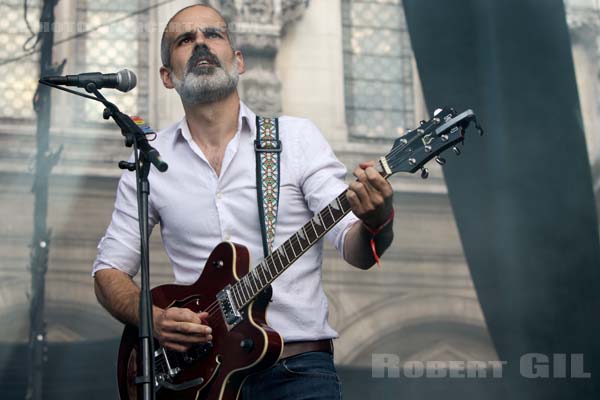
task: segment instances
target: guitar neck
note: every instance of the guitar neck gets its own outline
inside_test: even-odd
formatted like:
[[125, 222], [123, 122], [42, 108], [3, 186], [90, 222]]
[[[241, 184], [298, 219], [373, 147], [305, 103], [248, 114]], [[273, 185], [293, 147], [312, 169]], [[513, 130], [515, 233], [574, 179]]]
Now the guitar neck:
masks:
[[[319, 212], [300, 229], [245, 276], [232, 286], [232, 291], [239, 309], [248, 304], [271, 283], [278, 277], [292, 264], [320, 240], [330, 230], [352, 210], [346, 196], [346, 190]], [[380, 174], [387, 179], [390, 175], [382, 165], [378, 165]], [[380, 164], [385, 163], [382, 158]]]

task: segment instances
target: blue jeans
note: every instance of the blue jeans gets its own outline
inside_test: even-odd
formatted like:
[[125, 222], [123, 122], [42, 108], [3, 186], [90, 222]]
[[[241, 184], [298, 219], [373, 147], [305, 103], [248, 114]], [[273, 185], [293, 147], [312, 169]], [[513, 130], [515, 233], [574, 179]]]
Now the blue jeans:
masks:
[[334, 366], [332, 354], [324, 352], [307, 352], [278, 361], [275, 365], [266, 370], [259, 372], [248, 377], [242, 388], [242, 400], [278, 400], [282, 399], [305, 400], [341, 400], [341, 385]]

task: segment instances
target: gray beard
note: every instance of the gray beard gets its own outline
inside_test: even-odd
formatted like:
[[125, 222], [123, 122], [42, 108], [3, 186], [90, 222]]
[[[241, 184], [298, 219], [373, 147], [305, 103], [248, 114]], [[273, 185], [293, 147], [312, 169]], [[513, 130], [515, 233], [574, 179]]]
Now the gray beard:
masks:
[[205, 104], [221, 100], [227, 97], [236, 89], [239, 77], [237, 69], [238, 63], [235, 57], [230, 71], [226, 71], [224, 68], [214, 67], [212, 73], [208, 73], [202, 74], [186, 69], [182, 80], [179, 80], [171, 71], [171, 78], [174, 84], [176, 90], [180, 96], [183, 103], [189, 105]]

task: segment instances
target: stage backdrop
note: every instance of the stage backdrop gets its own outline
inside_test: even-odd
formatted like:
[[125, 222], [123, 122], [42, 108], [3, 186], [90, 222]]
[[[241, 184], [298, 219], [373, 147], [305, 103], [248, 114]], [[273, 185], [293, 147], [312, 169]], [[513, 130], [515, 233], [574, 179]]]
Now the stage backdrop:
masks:
[[[474, 108], [487, 132], [486, 138], [469, 137], [460, 162], [449, 161], [444, 171], [467, 260], [491, 335], [501, 360], [506, 361], [503, 384], [506, 396], [513, 399], [599, 399], [598, 376], [600, 372], [600, 324], [597, 317], [600, 309], [600, 258], [597, 223], [591, 180], [563, 3], [559, 0], [459, 0], [453, 1], [405, 0], [404, 5], [412, 43], [428, 108], [449, 104], [459, 109]], [[549, 374], [565, 379], [527, 379], [527, 368], [520, 368], [520, 358], [537, 352], [549, 358]], [[567, 378], [579, 372], [575, 353], [584, 355], [583, 371], [591, 373], [591, 378]], [[566, 369], [558, 361], [566, 359]], [[540, 364], [546, 359], [539, 355]]]

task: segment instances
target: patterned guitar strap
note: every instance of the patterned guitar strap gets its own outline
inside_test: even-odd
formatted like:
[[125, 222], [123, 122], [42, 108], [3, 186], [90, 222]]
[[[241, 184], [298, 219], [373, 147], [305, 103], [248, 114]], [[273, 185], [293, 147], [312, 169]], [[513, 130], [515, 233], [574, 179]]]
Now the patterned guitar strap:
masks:
[[282, 149], [279, 134], [278, 119], [256, 116], [256, 140], [255, 140], [257, 193], [259, 217], [261, 226], [264, 256], [267, 257], [271, 252], [275, 235], [276, 224], [277, 220], [280, 174], [280, 154]]

